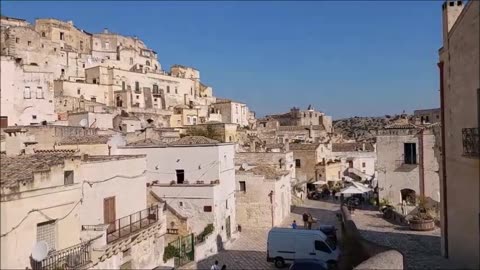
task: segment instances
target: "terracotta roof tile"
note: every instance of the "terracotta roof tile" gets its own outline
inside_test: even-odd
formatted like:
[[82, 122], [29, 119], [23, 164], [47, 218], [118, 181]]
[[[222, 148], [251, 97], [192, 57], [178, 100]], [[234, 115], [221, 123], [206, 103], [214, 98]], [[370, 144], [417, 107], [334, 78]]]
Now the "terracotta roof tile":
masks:
[[320, 144], [318, 143], [313, 143], [303, 144], [297, 143], [293, 143], [289, 145], [289, 149], [292, 150], [312, 150], [312, 151], [317, 149], [318, 148]]
[[185, 137], [184, 137], [171, 143], [170, 145], [189, 145], [208, 144], [215, 144], [220, 142], [203, 136], [187, 136]]
[[71, 136], [65, 137], [60, 140], [59, 145], [75, 145], [80, 144], [78, 145], [91, 144], [105, 144], [109, 141], [110, 137], [111, 136], [101, 135], [90, 135], [86, 136]]
[[[359, 143], [355, 142], [353, 143], [333, 143], [332, 146], [332, 152], [347, 152], [362, 151], [363, 147], [363, 143]], [[374, 147], [373, 144], [369, 143], [365, 143], [365, 151], [369, 151], [370, 152], [374, 151]]]

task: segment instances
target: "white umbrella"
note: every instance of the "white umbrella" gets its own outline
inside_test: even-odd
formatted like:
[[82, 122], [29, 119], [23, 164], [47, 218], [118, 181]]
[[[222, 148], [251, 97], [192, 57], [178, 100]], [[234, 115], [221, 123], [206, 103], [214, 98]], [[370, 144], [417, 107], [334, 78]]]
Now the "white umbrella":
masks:
[[358, 188], [354, 186], [350, 186], [346, 188], [345, 188], [340, 191], [341, 194], [362, 194], [366, 192], [364, 191], [363, 191]]
[[318, 185], [324, 185], [328, 183], [324, 181], [317, 181], [311, 184]]

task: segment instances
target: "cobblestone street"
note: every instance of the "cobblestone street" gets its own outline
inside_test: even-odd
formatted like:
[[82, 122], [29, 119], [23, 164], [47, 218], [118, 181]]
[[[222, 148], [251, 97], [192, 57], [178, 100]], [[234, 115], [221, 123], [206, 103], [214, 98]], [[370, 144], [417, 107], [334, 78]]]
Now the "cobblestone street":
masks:
[[433, 231], [427, 232], [420, 232], [410, 231], [408, 227], [396, 225], [389, 222], [384, 219], [379, 211], [361, 210], [356, 210], [352, 217], [358, 228], [362, 236], [366, 239], [382, 245], [388, 246], [400, 250], [405, 256], [406, 269], [454, 269], [447, 259], [441, 256], [440, 246], [441, 237], [439, 228]]
[[[220, 268], [223, 264], [227, 264], [227, 269], [275, 269], [273, 263], [266, 262], [266, 249], [267, 237], [269, 229], [243, 229], [238, 239], [232, 244], [230, 248], [206, 259], [199, 262], [195, 265], [189, 265], [188, 268], [193, 269], [210, 269], [215, 260], [219, 260]], [[293, 208], [289, 218], [285, 219], [282, 227], [288, 227], [293, 220], [297, 220], [297, 224], [302, 225], [301, 216], [304, 211], [308, 211], [316, 218], [318, 223], [336, 225], [339, 229], [339, 225], [335, 214], [339, 209], [339, 205], [334, 203], [318, 201], [306, 201], [304, 205]]]

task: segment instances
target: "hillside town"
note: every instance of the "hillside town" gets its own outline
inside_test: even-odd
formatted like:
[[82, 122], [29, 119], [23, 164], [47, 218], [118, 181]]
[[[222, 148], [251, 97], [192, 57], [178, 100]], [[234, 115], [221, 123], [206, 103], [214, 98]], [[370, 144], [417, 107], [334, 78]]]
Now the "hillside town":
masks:
[[440, 108], [418, 108], [414, 112], [380, 116], [337, 119], [312, 102], [306, 107], [291, 103], [291, 110], [259, 116], [246, 102], [216, 95], [215, 86], [202, 82], [198, 68], [178, 64], [166, 67], [159, 62], [160, 55], [139, 37], [115, 33], [106, 28], [101, 33], [92, 33], [73, 22], [41, 17], [34, 21], [4, 16], [0, 17], [1, 127], [0, 164], [1, 202], [1, 269], [219, 269], [273, 269], [277, 268], [306, 269], [301, 263], [319, 264], [317, 269], [480, 269], [480, 174], [480, 39], [480, 1], [448, 1], [438, 4], [438, 12], [442, 12], [442, 44], [438, 51], [438, 71]]

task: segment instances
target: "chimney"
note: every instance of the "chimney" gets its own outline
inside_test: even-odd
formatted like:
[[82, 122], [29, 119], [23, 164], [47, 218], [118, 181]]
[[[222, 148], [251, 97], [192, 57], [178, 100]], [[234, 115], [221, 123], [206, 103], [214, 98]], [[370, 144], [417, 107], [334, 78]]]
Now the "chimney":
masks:
[[104, 28], [103, 32], [104, 34], [108, 34], [109, 32], [108, 28]]
[[443, 43], [445, 47], [446, 43], [448, 36], [448, 34], [458, 18], [462, 11], [464, 6], [462, 1], [454, 1], [448, 0], [443, 3], [442, 8], [443, 31], [443, 38], [444, 42]]

